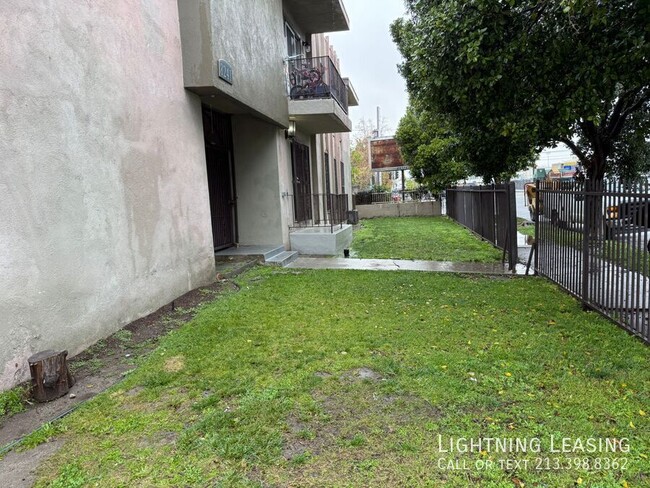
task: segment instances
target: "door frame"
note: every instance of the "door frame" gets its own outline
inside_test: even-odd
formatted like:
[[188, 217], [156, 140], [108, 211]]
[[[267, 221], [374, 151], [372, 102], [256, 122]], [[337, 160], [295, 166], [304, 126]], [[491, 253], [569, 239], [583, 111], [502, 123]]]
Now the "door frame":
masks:
[[[228, 126], [222, 127], [223, 131], [221, 140], [217, 141], [217, 138], [211, 138], [204, 123], [203, 131], [204, 133], [204, 143], [206, 151], [206, 174], [208, 189], [210, 189], [211, 181], [207, 166], [210, 162], [208, 159], [208, 147], [211, 146], [215, 148], [219, 151], [227, 154], [227, 162], [229, 182], [228, 186], [229, 190], [228, 204], [230, 208], [230, 220], [232, 231], [230, 238], [232, 242], [226, 243], [218, 246], [214, 240], [215, 229], [214, 222], [214, 217], [212, 214], [212, 202], [210, 199], [210, 218], [211, 228], [213, 235], [213, 248], [215, 252], [220, 250], [229, 248], [237, 245], [239, 240], [238, 225], [237, 198], [233, 149], [234, 144], [233, 141], [231, 115], [217, 110], [206, 103], [202, 103], [202, 116], [205, 110], [210, 112], [211, 122], [215, 117], [225, 122]], [[201, 121], [205, 121], [204, 115]], [[209, 193], [209, 198], [212, 198]]]

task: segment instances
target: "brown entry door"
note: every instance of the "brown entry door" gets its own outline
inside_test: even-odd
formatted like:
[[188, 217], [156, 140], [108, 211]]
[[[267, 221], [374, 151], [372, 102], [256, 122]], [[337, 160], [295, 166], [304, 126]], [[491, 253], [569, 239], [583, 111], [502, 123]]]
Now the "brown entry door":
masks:
[[302, 223], [312, 219], [311, 190], [311, 183], [309, 153], [309, 147], [294, 141], [292, 144], [292, 162], [293, 176], [294, 198], [294, 218], [297, 223]]
[[236, 200], [232, 161], [232, 142], [230, 116], [215, 111], [204, 104], [203, 109], [203, 120], [205, 140], [207, 171], [214, 249], [218, 250], [233, 246], [236, 241], [236, 209], [235, 204]]

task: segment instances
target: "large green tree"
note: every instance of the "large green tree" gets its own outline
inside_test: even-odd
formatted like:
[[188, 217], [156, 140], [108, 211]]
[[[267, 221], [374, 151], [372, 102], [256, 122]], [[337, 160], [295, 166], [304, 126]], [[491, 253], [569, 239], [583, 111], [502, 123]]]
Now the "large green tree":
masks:
[[440, 117], [436, 117], [427, 111], [415, 109], [411, 104], [400, 121], [395, 136], [405, 163], [409, 166], [410, 172], [415, 181], [433, 191], [438, 192], [468, 176], [468, 166], [457, 157], [456, 151], [457, 141], [452, 132]]
[[486, 183], [507, 180], [520, 170], [530, 166], [533, 162], [536, 153], [526, 141], [517, 141], [512, 137], [493, 133], [477, 124], [464, 134], [458, 132], [444, 115], [421, 108], [420, 104], [412, 102], [400, 122], [396, 135], [403, 156], [416, 180], [434, 190], [441, 189], [471, 175], [482, 176]]
[[392, 34], [405, 60], [400, 68], [412, 97], [430, 111], [448, 117], [467, 157], [473, 157], [484, 168], [479, 174], [498, 174], [501, 166], [506, 172], [524, 164], [531, 152], [563, 142], [575, 153], [591, 178], [601, 180], [606, 173], [631, 174], [638, 170], [639, 156], [647, 155], [647, 136], [650, 120], [650, 2], [645, 0], [406, 0], [410, 16], [393, 22]]

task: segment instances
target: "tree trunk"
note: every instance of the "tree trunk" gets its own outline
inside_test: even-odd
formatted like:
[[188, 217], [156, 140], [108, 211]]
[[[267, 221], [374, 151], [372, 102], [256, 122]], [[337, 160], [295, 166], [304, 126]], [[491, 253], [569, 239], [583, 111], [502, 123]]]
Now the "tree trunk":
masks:
[[35, 400], [39, 402], [45, 402], [50, 401], [65, 395], [74, 384], [74, 379], [68, 370], [67, 361], [67, 351], [59, 352], [48, 350], [36, 354], [30, 357], [28, 361], [32, 378], [32, 394]]

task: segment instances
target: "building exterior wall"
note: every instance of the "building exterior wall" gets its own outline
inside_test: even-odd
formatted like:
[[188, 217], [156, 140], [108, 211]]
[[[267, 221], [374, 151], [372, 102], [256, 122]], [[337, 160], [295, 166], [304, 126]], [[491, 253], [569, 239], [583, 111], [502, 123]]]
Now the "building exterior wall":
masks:
[[184, 89], [177, 3], [148, 0], [107, 0], [95, 2], [3, 0], [0, 4], [0, 56], [5, 76], [0, 77], [0, 206], [3, 210], [3, 224], [0, 228], [0, 338], [0, 390], [27, 378], [27, 356], [44, 349], [68, 349], [72, 355], [131, 321], [154, 310], [187, 291], [211, 281], [214, 270], [200, 99]]
[[280, 170], [286, 163], [278, 145], [284, 145], [284, 131], [273, 125], [249, 116], [232, 116], [235, 177], [237, 192], [237, 217], [239, 232], [239, 244], [247, 245], [283, 244], [283, 220], [280, 184]]
[[[207, 104], [232, 117], [232, 149], [237, 197], [238, 244], [290, 244], [289, 229], [293, 222], [293, 177], [290, 141], [285, 138], [289, 109], [284, 59], [286, 55], [285, 19], [304, 40], [312, 37], [283, 10], [283, 0], [101, 0], [90, 2], [67, 0], [32, 2], [5, 0], [0, 3], [0, 61], [8, 75], [0, 78], [0, 203], [6, 219], [0, 230], [0, 338], [0, 390], [28, 378], [27, 357], [43, 349], [67, 349], [72, 355], [188, 291], [214, 279], [214, 257], [201, 103]], [[316, 135], [299, 131], [295, 140], [310, 147], [314, 184], [312, 193], [325, 193], [323, 154], [329, 152], [331, 192], [340, 193], [340, 169], [333, 167], [334, 158], [348, 167], [344, 182], [350, 186], [348, 135]], [[219, 78], [218, 60], [225, 59], [233, 68], [232, 85]], [[323, 0], [318, 7], [337, 7]], [[336, 57], [327, 43], [324, 53]]]
[[[318, 162], [319, 173], [318, 186], [318, 193], [326, 193], [325, 153], [328, 155], [330, 184], [330, 193], [346, 193], [348, 197], [348, 207], [352, 208], [351, 164], [350, 159], [350, 135], [346, 131], [341, 133], [321, 134], [316, 135], [317, 141], [314, 152]], [[312, 56], [330, 56], [340, 73], [341, 70], [340, 61], [333, 46], [330, 44], [328, 36], [321, 34], [316, 34], [311, 37]], [[341, 173], [341, 161], [344, 167], [343, 179]], [[336, 160], [336, 170], [334, 166]]]
[[[228, 113], [246, 113], [255, 115], [283, 127], [288, 126], [288, 108], [285, 90], [285, 79], [283, 59], [286, 55], [286, 43], [284, 35], [282, 0], [178, 0], [178, 7], [180, 12], [184, 62], [184, 78], [185, 86], [203, 95], [220, 98], [221, 109]], [[233, 74], [232, 85], [219, 78], [218, 60], [225, 60], [231, 65]]]

